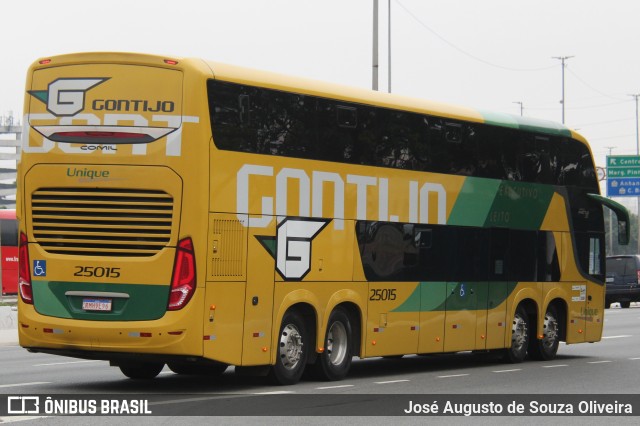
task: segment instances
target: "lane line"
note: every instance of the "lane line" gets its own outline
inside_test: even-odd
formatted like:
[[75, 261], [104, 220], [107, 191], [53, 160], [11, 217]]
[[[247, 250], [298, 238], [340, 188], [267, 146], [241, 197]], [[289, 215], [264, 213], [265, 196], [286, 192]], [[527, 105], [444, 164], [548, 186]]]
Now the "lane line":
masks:
[[564, 367], [568, 367], [568, 365], [566, 364], [560, 364], [556, 365], [552, 365], [546, 366], [541, 366], [544, 368], [551, 368]]
[[70, 361], [66, 362], [48, 363], [38, 364], [32, 365], [35, 367], [40, 366], [44, 366], [65, 365], [69, 364], [88, 363], [93, 363], [102, 361], [100, 360], [83, 360], [81, 361]]
[[354, 387], [354, 385], [337, 385], [339, 386], [334, 386], [320, 387], [314, 388], [320, 390], [332, 389], [341, 388]]
[[603, 336], [602, 339], [612, 339], [623, 338], [632, 337], [632, 335], [617, 335], [615, 336]]
[[376, 384], [389, 384], [405, 382], [409, 382], [411, 380], [404, 379], [402, 380], [385, 381], [377, 382], [373, 382]]
[[49, 384], [53, 382], [29, 382], [27, 383], [22, 383], [10, 384], [0, 385], [0, 388], [16, 387], [21, 386], [29, 386], [36, 385]]
[[457, 375], [452, 375], [436, 376], [439, 378], [452, 378], [459, 377], [468, 376], [471, 374], [455, 374]]
[[253, 393], [253, 395], [275, 395], [286, 394], [290, 394], [297, 393], [294, 391], [268, 391], [266, 392], [261, 392]]
[[613, 361], [610, 360], [603, 360], [599, 361], [591, 361], [587, 362], [588, 364], [592, 364], [609, 363]]
[[635, 357], [633, 358], [628, 358], [631, 360], [640, 360], [640, 357]]
[[499, 370], [491, 371], [494, 373], [504, 373], [513, 372], [522, 371], [522, 369], [518, 368], [516, 369]]

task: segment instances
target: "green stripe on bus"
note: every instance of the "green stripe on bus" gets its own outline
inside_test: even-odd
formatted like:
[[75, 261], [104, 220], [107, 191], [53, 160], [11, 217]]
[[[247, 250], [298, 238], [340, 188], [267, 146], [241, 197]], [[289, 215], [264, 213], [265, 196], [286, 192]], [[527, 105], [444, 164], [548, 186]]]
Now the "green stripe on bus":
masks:
[[546, 214], [554, 192], [553, 186], [510, 181], [502, 181], [487, 216], [484, 225], [486, 227], [505, 227], [532, 230], [539, 230]]
[[473, 310], [481, 310], [492, 309], [505, 302], [516, 286], [518, 282], [500, 282], [493, 281], [489, 282], [421, 282], [407, 299], [391, 312], [427, 312]]
[[499, 180], [494, 180], [468, 177], [466, 178], [447, 221], [447, 224], [452, 225], [475, 226], [480, 227], [484, 226], [492, 206], [501, 183]]
[[[94, 283], [60, 282], [38, 281], [32, 281], [34, 306], [39, 314], [52, 317], [87, 320], [117, 321], [152, 320], [160, 318], [165, 314], [169, 295], [169, 285], [116, 284]], [[107, 298], [112, 300], [112, 308], [110, 312], [83, 311], [82, 304], [84, 298], [92, 299]], [[102, 292], [119, 293], [127, 294], [129, 298], [66, 295], [70, 291], [91, 294]]]
[[554, 136], [572, 137], [571, 131], [566, 127], [561, 124], [551, 121], [544, 120], [495, 112], [485, 111], [480, 111], [484, 119], [486, 124], [493, 125], [527, 131], [546, 134]]

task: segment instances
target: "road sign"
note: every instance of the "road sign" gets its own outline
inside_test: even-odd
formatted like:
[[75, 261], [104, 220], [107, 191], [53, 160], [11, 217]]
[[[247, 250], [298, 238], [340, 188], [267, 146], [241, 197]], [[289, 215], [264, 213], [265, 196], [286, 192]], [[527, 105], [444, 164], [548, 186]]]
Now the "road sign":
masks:
[[636, 197], [640, 196], [640, 156], [607, 156], [607, 196], [630, 197]]
[[640, 196], [640, 178], [607, 178], [607, 196], [633, 196], [635, 197]]

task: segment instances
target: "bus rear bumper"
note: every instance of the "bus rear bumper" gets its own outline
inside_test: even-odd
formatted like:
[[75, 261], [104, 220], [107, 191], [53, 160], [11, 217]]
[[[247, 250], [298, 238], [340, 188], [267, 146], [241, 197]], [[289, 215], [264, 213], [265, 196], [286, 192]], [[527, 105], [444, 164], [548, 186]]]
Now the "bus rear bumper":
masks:
[[147, 355], [160, 354], [165, 355], [202, 356], [203, 339], [201, 331], [186, 327], [186, 319], [183, 315], [168, 313], [162, 319], [151, 321], [133, 321], [129, 322], [117, 321], [93, 321], [47, 317], [38, 314], [32, 306], [21, 304], [18, 316], [18, 333], [20, 346], [34, 352], [44, 352], [89, 359], [114, 359], [118, 354], [137, 355]]

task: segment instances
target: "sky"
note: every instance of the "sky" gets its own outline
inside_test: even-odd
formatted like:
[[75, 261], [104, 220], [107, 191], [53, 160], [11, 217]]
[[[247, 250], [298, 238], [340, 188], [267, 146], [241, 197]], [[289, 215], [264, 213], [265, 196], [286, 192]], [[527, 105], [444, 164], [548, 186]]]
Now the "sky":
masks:
[[[505, 113], [520, 114], [543, 119], [562, 121], [562, 65], [556, 57], [567, 56], [565, 72], [565, 125], [578, 130], [590, 141], [597, 166], [605, 166], [605, 155], [636, 155], [636, 102], [631, 94], [640, 94], [640, 51], [636, 48], [640, 38], [640, 2], [633, 0], [408, 0], [379, 0], [380, 39], [379, 44], [379, 90], [388, 91], [388, 12], [391, 8], [391, 88], [393, 93]], [[173, 57], [195, 57], [366, 88], [372, 88], [372, 52], [373, 0], [111, 0], [104, 2], [80, 0], [18, 0], [2, 2], [3, 63], [0, 67], [0, 116], [21, 116], [27, 67], [39, 57], [83, 51], [122, 51], [160, 54]]]

